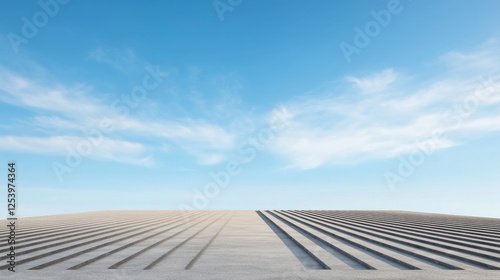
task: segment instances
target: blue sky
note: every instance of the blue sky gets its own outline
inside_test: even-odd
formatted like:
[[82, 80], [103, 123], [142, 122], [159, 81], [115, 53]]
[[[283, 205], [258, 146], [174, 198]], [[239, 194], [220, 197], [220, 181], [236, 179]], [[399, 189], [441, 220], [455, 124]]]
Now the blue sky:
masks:
[[18, 166], [18, 215], [27, 216], [110, 209], [391, 209], [500, 217], [500, 172], [500, 22], [498, 1], [234, 1], [151, 1], [146, 4], [135, 1], [8, 1], [0, 3], [0, 162], [16, 161]]

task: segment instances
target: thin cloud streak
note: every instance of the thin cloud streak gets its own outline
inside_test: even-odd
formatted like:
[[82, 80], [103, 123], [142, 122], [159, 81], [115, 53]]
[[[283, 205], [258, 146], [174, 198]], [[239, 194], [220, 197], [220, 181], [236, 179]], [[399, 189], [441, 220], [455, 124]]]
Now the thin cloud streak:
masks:
[[[357, 163], [368, 160], [377, 160], [399, 156], [415, 150], [418, 143], [432, 136], [433, 132], [438, 130], [447, 136], [434, 141], [435, 150], [453, 147], [467, 140], [467, 135], [477, 135], [500, 130], [500, 98], [500, 81], [497, 66], [492, 76], [491, 59], [500, 66], [500, 45], [489, 45], [478, 53], [453, 53], [453, 63], [446, 61], [450, 70], [437, 81], [411, 81], [406, 85], [395, 79], [399, 74], [390, 69], [364, 77], [349, 77], [348, 82], [354, 83], [355, 88], [348, 92], [326, 95], [312, 95], [289, 102], [286, 106], [293, 116], [287, 130], [280, 134], [272, 144], [271, 151], [287, 161], [290, 168], [311, 169], [326, 165], [341, 165]], [[469, 68], [468, 76], [475, 78], [463, 79], [463, 72], [455, 71], [454, 66], [466, 62], [472, 57], [477, 58], [485, 53], [491, 54], [483, 70], [475, 67], [473, 72]], [[372, 87], [377, 94], [365, 94], [373, 92]]]
[[0, 136], [0, 150], [38, 154], [59, 155], [59, 156], [77, 154], [77, 149], [81, 149], [85, 151], [86, 157], [95, 159], [150, 166], [155, 163], [147, 156], [143, 156], [148, 152], [148, 148], [141, 144], [132, 142], [107, 138], [91, 138], [71, 136], [35, 137], [10, 136]]
[[[157, 147], [170, 143], [197, 159], [200, 164], [217, 164], [223, 159], [226, 152], [234, 147], [236, 135], [223, 127], [202, 119], [187, 118], [179, 120], [160, 118], [144, 119], [122, 116], [112, 107], [112, 101], [108, 101], [109, 105], [91, 95], [90, 87], [83, 85], [74, 88], [60, 85], [50, 86], [44, 85], [36, 80], [27, 78], [8, 70], [0, 68], [3, 73], [0, 83], [0, 101], [33, 111], [37, 114], [30, 120], [23, 120], [26, 125], [45, 131], [51, 137], [39, 138], [24, 138], [11, 135], [9, 146], [0, 143], [0, 147], [27, 152], [42, 153], [53, 152], [59, 154], [52, 149], [47, 149], [46, 144], [34, 145], [28, 149], [23, 141], [38, 143], [42, 141], [58, 141], [65, 137], [79, 137], [89, 131], [98, 129], [100, 123], [104, 120], [112, 125], [112, 132], [105, 136], [116, 141], [127, 141], [132, 138], [139, 142], [152, 138], [158, 143]], [[125, 158], [119, 160], [133, 162], [137, 157]], [[102, 146], [103, 152], [110, 147], [110, 154], [113, 150], [111, 146]], [[158, 148], [159, 152], [165, 153], [165, 149]], [[21, 141], [16, 146], [12, 141]], [[152, 144], [151, 150], [155, 150], [156, 146]]]
[[[497, 121], [500, 104], [500, 94], [496, 94], [500, 88], [500, 75], [494, 65], [500, 65], [500, 44], [493, 40], [472, 52], [451, 52], [444, 55], [438, 60], [446, 70], [433, 80], [423, 80], [411, 79], [391, 67], [366, 76], [348, 76], [342, 83], [325, 94], [311, 93], [304, 97], [298, 97], [281, 106], [289, 116], [290, 123], [286, 130], [280, 133], [270, 145], [268, 151], [284, 159], [291, 168], [309, 169], [327, 165], [343, 165], [395, 157], [411, 152], [419, 141], [428, 137], [437, 129], [447, 134], [446, 138], [439, 139], [434, 143], [437, 150], [452, 147], [465, 142], [469, 134], [479, 135], [500, 129]], [[35, 117], [23, 120], [47, 135], [25, 138], [14, 135], [6, 135], [9, 145], [0, 143], [0, 147], [27, 152], [60, 153], [47, 144], [39, 144], [45, 141], [72, 143], [88, 131], [99, 127], [100, 121], [105, 120], [112, 124], [112, 132], [104, 136], [110, 142], [136, 144], [143, 148], [134, 150], [139, 154], [115, 156], [112, 145], [102, 147], [102, 154], [109, 148], [108, 158], [128, 161], [150, 157], [152, 152], [169, 153], [177, 149], [194, 158], [199, 164], [208, 165], [221, 163], [237, 146], [244, 134], [239, 127], [228, 124], [222, 125], [217, 117], [194, 118], [187, 112], [186, 118], [144, 118], [120, 116], [111, 106], [112, 101], [99, 100], [93, 96], [89, 85], [68, 86], [62, 84], [46, 85], [37, 80], [25, 77], [0, 67], [4, 75], [0, 79], [0, 101], [34, 111]], [[475, 110], [465, 116], [462, 112], [470, 95], [488, 96], [479, 100]], [[263, 124], [271, 113], [249, 119], [251, 124]], [[459, 124], [452, 120], [458, 115], [463, 119]], [[232, 116], [238, 115], [231, 106]], [[469, 65], [471, 58], [478, 63]], [[243, 116], [250, 117], [243, 112]]]
[[393, 69], [387, 69], [380, 72], [381, 73], [376, 73], [367, 77], [353, 77], [351, 76], [346, 78], [346, 80], [355, 84], [361, 91], [366, 92], [376, 92], [381, 91], [385, 89], [396, 80], [396, 76]]

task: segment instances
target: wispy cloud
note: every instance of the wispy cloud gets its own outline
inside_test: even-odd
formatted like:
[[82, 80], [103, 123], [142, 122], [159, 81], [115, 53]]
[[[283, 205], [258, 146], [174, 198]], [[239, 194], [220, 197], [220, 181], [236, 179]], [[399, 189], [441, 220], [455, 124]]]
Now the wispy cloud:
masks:
[[[289, 102], [286, 106], [293, 116], [288, 129], [279, 135], [272, 145], [272, 151], [288, 160], [290, 167], [308, 169], [331, 164], [338, 165], [349, 164], [361, 161], [394, 157], [413, 151], [417, 143], [431, 136], [434, 131], [438, 130], [446, 133], [446, 137], [441, 138], [434, 143], [436, 150], [452, 147], [466, 140], [468, 135], [500, 130], [500, 98], [500, 70], [500, 44], [490, 44], [475, 52], [446, 54], [446, 66], [449, 70], [437, 80], [411, 81], [397, 81], [398, 73], [391, 69], [382, 71], [365, 77], [351, 77], [347, 80], [354, 83], [358, 90], [338, 94], [337, 89], [332, 89], [333, 95], [312, 95]], [[465, 79], [463, 73], [458, 73], [454, 67], [479, 56], [483, 57], [484, 63], [476, 64], [474, 68], [469, 68]], [[378, 91], [377, 95], [364, 94], [374, 90]], [[497, 68], [492, 68], [493, 63]]]
[[115, 129], [127, 132], [133, 132], [137, 134], [147, 135], [150, 137], [155, 137], [168, 140], [188, 154], [197, 158], [198, 162], [202, 164], [216, 164], [220, 162], [224, 159], [227, 152], [234, 148], [236, 141], [236, 135], [232, 133], [220, 126], [212, 124], [203, 120], [197, 120], [187, 119], [175, 121], [167, 120], [160, 121], [158, 120], [147, 123], [143, 121], [135, 119], [128, 119], [123, 121], [117, 121], [118, 127]]
[[[69, 145], [75, 145], [77, 140], [91, 130], [98, 129], [100, 124], [103, 120], [112, 125], [112, 132], [106, 134], [106, 141], [98, 145], [99, 156], [90, 156], [99, 159], [105, 159], [123, 162], [131, 162], [147, 156], [146, 150], [152, 150], [163, 153], [167, 151], [164, 146], [175, 147], [196, 158], [201, 164], [216, 164], [224, 158], [224, 154], [233, 147], [236, 139], [235, 133], [221, 126], [207, 120], [188, 117], [172, 119], [165, 117], [156, 117], [142, 118], [129, 116], [125, 117], [119, 114], [113, 106], [113, 100], [97, 99], [91, 87], [87, 85], [70, 86], [61, 84], [46, 84], [36, 79], [26, 77], [4, 68], [0, 68], [0, 100], [13, 106], [22, 107], [35, 113], [34, 118], [22, 120], [27, 126], [26, 130], [40, 129], [47, 134], [25, 138], [14, 135], [5, 135], [7, 142], [0, 143], [0, 149], [36, 153], [47, 153], [60, 154], [61, 150], [54, 148]], [[134, 153], [118, 155], [115, 147], [129, 149]]]
[[347, 77], [347, 81], [354, 83], [362, 92], [370, 93], [371, 92], [376, 92], [384, 90], [396, 80], [396, 75], [392, 69], [387, 69], [380, 72], [381, 73], [376, 73], [366, 77]]
[[[479, 135], [500, 129], [500, 68], [500, 44], [492, 41], [471, 52], [449, 52], [437, 60], [445, 70], [433, 79], [426, 79], [414, 74], [411, 79], [391, 67], [365, 76], [350, 75], [327, 93], [309, 93], [285, 103], [281, 109], [286, 111], [289, 118], [287, 129], [281, 132], [268, 147], [271, 152], [285, 158], [291, 167], [306, 169], [332, 164], [348, 164], [368, 160], [395, 157], [412, 151], [417, 143], [438, 129], [448, 134], [434, 143], [436, 149], [449, 148], [465, 142], [470, 134]], [[240, 102], [234, 93], [242, 86], [228, 76], [215, 81], [221, 90], [216, 99], [207, 99], [199, 83], [201, 70], [197, 68], [191, 71], [188, 83], [192, 101], [191, 112], [187, 109], [182, 116], [170, 117], [144, 114], [121, 117], [112, 106], [113, 101], [106, 98], [96, 98], [95, 90], [88, 84], [69, 85], [62, 82], [52, 83], [24, 76], [0, 67], [0, 101], [34, 111], [34, 117], [25, 117], [26, 131], [37, 129], [37, 133], [18, 135], [1, 135], [0, 149], [36, 153], [60, 154], [65, 152], [63, 147], [74, 145], [81, 141], [87, 131], [97, 128], [103, 119], [113, 124], [112, 132], [104, 135], [104, 140], [92, 157], [98, 159], [125, 162], [139, 161], [148, 164], [154, 163], [153, 153], [168, 153], [179, 151], [194, 158], [199, 164], [217, 164], [224, 160], [242, 139], [246, 131], [242, 128], [252, 127], [272, 115], [254, 116], [238, 106]], [[473, 104], [469, 97], [475, 94], [486, 97]], [[475, 109], [463, 116], [464, 107], [473, 105]], [[230, 119], [241, 120], [244, 124], [233, 123]], [[457, 115], [463, 120], [459, 123], [454, 120]], [[221, 117], [221, 112], [229, 114]]]
[[498, 62], [500, 55], [498, 52], [498, 48], [500, 41], [495, 37], [476, 47], [473, 51], [468, 52], [456, 51], [458, 50], [451, 51], [445, 54], [440, 57], [440, 62], [444, 63], [449, 66], [449, 71], [460, 72], [467, 76], [472, 71], [476, 72], [479, 71], [498, 71]]
[[139, 60], [131, 49], [124, 49], [108, 47], [106, 48], [96, 48], [90, 51], [88, 55], [88, 58], [100, 63], [103, 63], [111, 66], [118, 70], [124, 72], [128, 72], [132, 69], [138, 68]]
[[83, 85], [78, 85], [71, 87], [67, 87], [59, 84], [46, 86], [34, 80], [18, 75], [11, 71], [0, 68], [1, 75], [0, 76], [0, 101], [17, 106], [35, 108], [55, 112], [76, 115], [90, 115], [94, 114], [100, 110], [99, 101], [85, 93], [89, 90]]
[[56, 155], [76, 155], [79, 148], [85, 149], [85, 156], [91, 158], [112, 161], [143, 165], [151, 165], [155, 162], [147, 155], [148, 148], [141, 144], [127, 141], [111, 139], [106, 137], [100, 138], [91, 138], [72, 136], [31, 137], [15, 136], [0, 136], [0, 150], [24, 152], [28, 153]]

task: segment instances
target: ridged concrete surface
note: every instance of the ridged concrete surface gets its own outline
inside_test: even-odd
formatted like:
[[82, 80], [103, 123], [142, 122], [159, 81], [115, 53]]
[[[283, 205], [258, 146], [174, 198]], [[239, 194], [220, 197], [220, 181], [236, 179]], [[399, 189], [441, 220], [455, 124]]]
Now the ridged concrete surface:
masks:
[[293, 211], [104, 211], [18, 219], [17, 224], [17, 264], [15, 274], [7, 270], [7, 227], [2, 228], [1, 264], [0, 279], [253, 279], [500, 279], [500, 219], [468, 217], [392, 211]]

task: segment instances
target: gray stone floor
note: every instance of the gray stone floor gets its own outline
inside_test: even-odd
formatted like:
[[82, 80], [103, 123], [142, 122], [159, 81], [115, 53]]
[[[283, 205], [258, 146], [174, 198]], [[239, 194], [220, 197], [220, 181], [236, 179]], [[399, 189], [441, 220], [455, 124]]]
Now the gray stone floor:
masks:
[[0, 247], [0, 279], [230, 279], [500, 279], [500, 219], [389, 211], [293, 211], [103, 211], [18, 219], [17, 224], [17, 264], [15, 274], [7, 270], [7, 227], [2, 227], [3, 243]]

